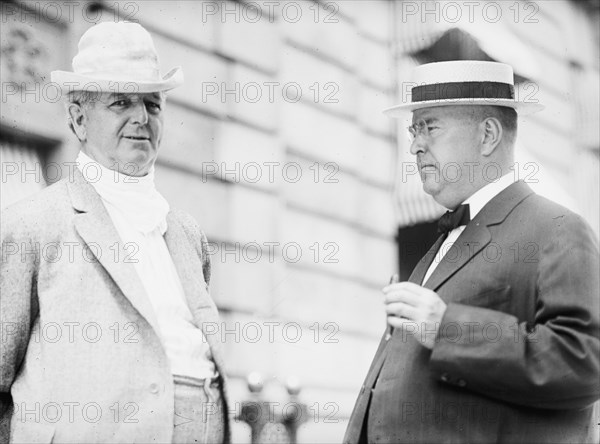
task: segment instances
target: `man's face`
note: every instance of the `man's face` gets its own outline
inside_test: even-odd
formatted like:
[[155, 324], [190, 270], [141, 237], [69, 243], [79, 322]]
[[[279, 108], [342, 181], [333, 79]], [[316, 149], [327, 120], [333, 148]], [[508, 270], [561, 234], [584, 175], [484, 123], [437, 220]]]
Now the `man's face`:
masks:
[[413, 124], [422, 120], [426, 122], [429, 136], [419, 134], [413, 142], [410, 149], [412, 154], [417, 155], [417, 163], [423, 185], [424, 191], [433, 196], [436, 201], [447, 208], [452, 209], [456, 207], [477, 190], [475, 179], [481, 167], [481, 159], [480, 150], [483, 134], [480, 124], [470, 116], [472, 111], [469, 106], [444, 106], [421, 109], [413, 111]]
[[130, 176], [141, 176], [146, 175], [156, 159], [162, 135], [164, 99], [160, 93], [128, 94], [103, 93], [84, 109], [85, 118], [84, 123], [86, 135], [84, 145], [84, 152], [104, 166]]

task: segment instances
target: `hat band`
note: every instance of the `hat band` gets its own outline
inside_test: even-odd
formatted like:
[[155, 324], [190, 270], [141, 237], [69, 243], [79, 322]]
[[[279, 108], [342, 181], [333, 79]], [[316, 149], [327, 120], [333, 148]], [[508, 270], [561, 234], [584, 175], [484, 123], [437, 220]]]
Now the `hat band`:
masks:
[[514, 100], [514, 86], [510, 84], [498, 82], [485, 81], [483, 82], [454, 82], [430, 84], [414, 87], [412, 89], [412, 102], [418, 102], [444, 100], [459, 99], [507, 99]]

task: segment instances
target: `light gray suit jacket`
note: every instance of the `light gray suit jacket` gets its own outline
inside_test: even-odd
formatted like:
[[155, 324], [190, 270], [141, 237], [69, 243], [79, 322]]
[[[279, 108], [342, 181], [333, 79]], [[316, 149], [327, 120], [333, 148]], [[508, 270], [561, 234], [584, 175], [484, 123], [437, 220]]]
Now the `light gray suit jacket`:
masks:
[[[1, 224], [2, 256], [0, 266], [0, 318], [2, 330], [0, 372], [0, 442], [27, 442], [171, 442], [174, 418], [173, 380], [169, 361], [159, 337], [156, 316], [133, 264], [133, 250], [124, 246], [99, 196], [76, 169], [74, 175], [51, 186], [29, 199], [16, 204], [3, 211]], [[206, 238], [192, 217], [182, 212], [171, 211], [167, 216], [168, 228], [164, 237], [179, 275], [195, 324], [203, 330], [210, 324], [213, 329], [205, 332], [218, 372], [225, 375], [218, 335], [212, 334], [218, 319], [217, 310], [209, 295], [210, 262], [206, 252]]]

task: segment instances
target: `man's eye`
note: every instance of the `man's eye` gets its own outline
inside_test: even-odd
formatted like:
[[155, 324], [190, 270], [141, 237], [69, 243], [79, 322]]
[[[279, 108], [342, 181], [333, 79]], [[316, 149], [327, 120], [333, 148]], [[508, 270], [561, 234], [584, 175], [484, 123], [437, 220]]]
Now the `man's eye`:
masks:
[[117, 100], [110, 105], [113, 106], [125, 106], [127, 105], [127, 101], [125, 100]]
[[160, 111], [161, 109], [161, 105], [159, 103], [149, 102], [147, 106], [151, 109], [156, 111]]

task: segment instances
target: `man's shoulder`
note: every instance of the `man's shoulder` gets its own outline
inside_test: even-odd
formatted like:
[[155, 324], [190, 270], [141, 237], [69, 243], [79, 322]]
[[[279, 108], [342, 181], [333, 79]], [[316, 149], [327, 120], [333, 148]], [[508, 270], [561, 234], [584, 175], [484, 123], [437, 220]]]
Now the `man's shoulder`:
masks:
[[178, 220], [180, 223], [185, 224], [196, 224], [197, 226], [197, 222], [195, 219], [190, 213], [179, 208], [175, 208], [171, 207], [169, 212], [171, 216]]
[[582, 216], [570, 209], [548, 198], [535, 193], [532, 193], [517, 206], [514, 213], [515, 219], [521, 223], [529, 224], [535, 227], [540, 236], [545, 236], [548, 242], [563, 241], [579, 239], [588, 242], [596, 243], [596, 236], [588, 222]]
[[188, 212], [178, 208], [171, 208], [170, 213], [171, 217], [178, 221], [184, 228], [188, 229], [190, 228], [200, 230], [200, 226], [196, 219]]
[[182, 210], [178, 208], [170, 208], [170, 217], [178, 222], [182, 227], [188, 236], [194, 239], [200, 238], [202, 242], [206, 242], [206, 238], [204, 233], [198, 222], [189, 212]]
[[65, 209], [71, 206], [65, 180], [62, 180], [47, 187], [42, 190], [12, 204], [3, 209], [1, 214], [2, 224], [2, 231], [19, 229], [29, 230], [55, 223], [57, 219], [66, 216]]
[[559, 221], [559, 223], [564, 223], [580, 225], [581, 224], [587, 224], [582, 216], [570, 209], [548, 198], [535, 193], [533, 193], [524, 201], [523, 210], [535, 214], [534, 220], [541, 222], [545, 221], [550, 222], [554, 225]]

